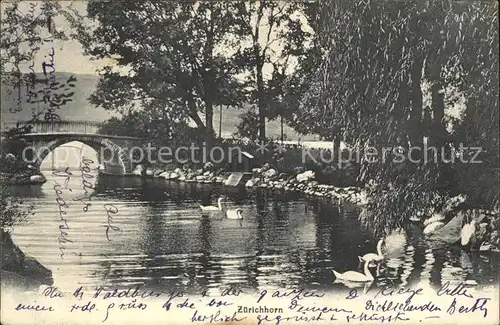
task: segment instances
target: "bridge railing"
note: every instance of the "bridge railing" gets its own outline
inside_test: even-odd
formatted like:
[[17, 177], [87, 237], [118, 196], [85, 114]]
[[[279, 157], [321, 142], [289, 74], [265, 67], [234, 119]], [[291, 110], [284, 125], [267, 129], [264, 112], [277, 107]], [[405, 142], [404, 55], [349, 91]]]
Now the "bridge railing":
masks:
[[22, 126], [28, 124], [32, 125], [31, 133], [69, 133], [97, 134], [100, 126], [103, 124], [102, 123], [89, 121], [22, 121], [19, 122], [4, 122], [2, 127], [2, 131], [6, 131], [11, 128], [18, 126], [16, 125]]

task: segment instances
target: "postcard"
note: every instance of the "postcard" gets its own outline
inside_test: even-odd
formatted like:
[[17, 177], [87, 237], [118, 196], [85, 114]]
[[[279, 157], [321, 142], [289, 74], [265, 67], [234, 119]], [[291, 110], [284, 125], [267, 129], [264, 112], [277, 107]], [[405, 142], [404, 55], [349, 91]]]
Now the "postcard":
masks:
[[1, 324], [232, 324], [277, 325], [300, 324], [499, 324], [500, 219], [498, 1], [411, 0], [221, 1], [11, 1], [1, 3], [1, 151], [0, 155], [1, 273]]

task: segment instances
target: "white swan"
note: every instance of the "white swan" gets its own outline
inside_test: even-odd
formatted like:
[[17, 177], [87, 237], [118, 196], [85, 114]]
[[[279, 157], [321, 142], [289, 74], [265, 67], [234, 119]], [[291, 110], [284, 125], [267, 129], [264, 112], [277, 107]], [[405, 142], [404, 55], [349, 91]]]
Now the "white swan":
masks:
[[223, 198], [221, 196], [217, 201], [217, 206], [206, 206], [200, 205], [200, 209], [203, 211], [221, 211], [223, 210], [222, 205]]
[[376, 266], [374, 262], [378, 262], [383, 260], [384, 258], [382, 251], [382, 249], [383, 239], [380, 239], [377, 244], [377, 254], [373, 253], [368, 253], [362, 256], [358, 256], [360, 262], [369, 262], [371, 267], [372, 266]]
[[370, 272], [369, 267], [369, 262], [365, 262], [364, 267], [364, 273], [362, 273], [354, 271], [348, 271], [344, 273], [339, 273], [334, 270], [332, 270], [336, 278], [335, 282], [336, 280], [340, 281], [359, 282], [371, 282], [375, 279], [374, 278]]
[[243, 218], [242, 211], [244, 211], [240, 208], [235, 209], [226, 211], [226, 218], [229, 219], [242, 220]]
[[423, 233], [423, 234], [428, 235], [443, 227], [445, 224], [442, 222], [439, 221], [431, 223], [424, 228]]
[[473, 220], [471, 222], [463, 226], [463, 227], [460, 234], [461, 240], [461, 244], [462, 246], [466, 246], [469, 242], [471, 238], [475, 231], [475, 226], [476, 222], [477, 221]]
[[441, 222], [445, 219], [445, 215], [442, 213], [435, 213], [429, 218], [424, 221], [423, 226], [426, 227], [433, 223], [437, 222]]

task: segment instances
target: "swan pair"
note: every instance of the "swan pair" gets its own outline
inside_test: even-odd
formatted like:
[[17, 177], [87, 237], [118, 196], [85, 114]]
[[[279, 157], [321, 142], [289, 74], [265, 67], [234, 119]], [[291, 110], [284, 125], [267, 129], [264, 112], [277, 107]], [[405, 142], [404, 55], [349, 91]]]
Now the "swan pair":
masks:
[[226, 219], [242, 220], [243, 218], [242, 211], [244, 211], [240, 208], [227, 210], [223, 209], [222, 203], [223, 199], [222, 197], [219, 197], [217, 201], [217, 206], [206, 206], [200, 205], [200, 209], [203, 211], [208, 212], [214, 212], [216, 211], [221, 212], [225, 212]]
[[384, 258], [381, 249], [383, 242], [382, 238], [377, 244], [377, 254], [373, 253], [369, 253], [362, 256], [358, 256], [359, 260], [364, 263], [364, 273], [359, 272], [355, 271], [349, 271], [342, 273], [336, 272], [334, 269], [333, 272], [336, 278], [336, 281], [361, 282], [371, 282], [375, 279], [368, 268], [372, 266], [376, 266], [375, 262], [381, 262]]

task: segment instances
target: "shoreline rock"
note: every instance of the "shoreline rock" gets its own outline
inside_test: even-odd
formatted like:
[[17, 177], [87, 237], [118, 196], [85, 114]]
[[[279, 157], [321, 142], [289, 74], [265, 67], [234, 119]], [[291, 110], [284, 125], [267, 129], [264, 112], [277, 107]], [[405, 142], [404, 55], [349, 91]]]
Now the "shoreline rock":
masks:
[[[246, 188], [274, 189], [302, 193], [306, 195], [341, 200], [357, 205], [362, 206], [367, 203], [367, 196], [364, 190], [358, 187], [353, 186], [345, 187], [337, 187], [333, 185], [322, 184], [316, 179], [313, 171], [300, 168], [296, 168], [292, 174], [280, 173], [275, 169], [271, 168], [267, 162], [260, 168], [254, 168], [252, 178], [245, 183]], [[224, 184], [231, 172], [225, 172], [221, 169], [217, 169], [211, 164], [207, 163], [202, 169], [194, 170], [189, 167], [177, 168], [173, 170], [162, 170], [158, 169], [152, 174], [150, 171], [150, 178], [153, 174], [155, 178], [162, 178], [167, 181], [181, 182], [203, 184]], [[137, 165], [134, 175], [144, 177], [146, 168], [141, 165]]]
[[294, 174], [280, 173], [276, 170], [270, 167], [268, 163], [260, 168], [253, 169], [253, 175], [251, 179], [246, 182], [245, 187], [250, 188], [264, 188], [274, 190], [292, 191], [311, 196], [328, 198], [341, 200], [361, 206], [367, 203], [367, 197], [365, 192], [361, 188], [352, 186], [348, 187], [337, 187], [333, 185], [321, 184], [317, 179], [314, 171], [297, 168]]
[[46, 182], [46, 178], [42, 175], [36, 165], [31, 164], [26, 162], [22, 159], [18, 157], [11, 153], [8, 153], [4, 156], [0, 155], [0, 179], [4, 184], [9, 185], [30, 185], [41, 184]]
[[2, 289], [9, 289], [36, 290], [42, 285], [53, 285], [52, 271], [48, 269], [41, 264], [34, 258], [27, 255], [13, 242], [9, 233], [2, 231], [1, 238], [2, 245], [1, 284]]
[[33, 173], [18, 173], [0, 172], [0, 177], [6, 185], [34, 185], [46, 183], [46, 179], [43, 174], [37, 173], [31, 174]]

